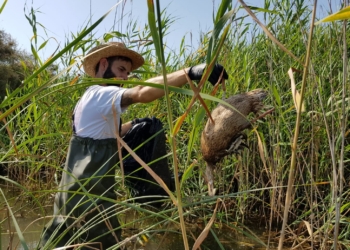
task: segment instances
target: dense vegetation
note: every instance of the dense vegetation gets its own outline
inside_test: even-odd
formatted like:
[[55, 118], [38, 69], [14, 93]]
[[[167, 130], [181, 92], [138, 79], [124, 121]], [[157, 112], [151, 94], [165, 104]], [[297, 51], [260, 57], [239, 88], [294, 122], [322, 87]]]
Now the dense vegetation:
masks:
[[[16, 42], [11, 36], [2, 30], [0, 30], [0, 72], [1, 76], [0, 83], [0, 100], [2, 101], [6, 95], [6, 88], [10, 91], [14, 90], [20, 86], [21, 82], [25, 78], [25, 67], [29, 67], [33, 70], [32, 61], [33, 61], [27, 53], [18, 49]], [[23, 65], [26, 65], [24, 68]]]
[[[174, 20], [164, 12], [155, 14], [150, 6], [149, 12], [161, 20], [161, 29], [155, 29], [158, 24], [150, 15], [149, 23], [140, 31], [131, 21], [127, 33], [110, 32], [103, 37], [104, 41], [121, 40], [144, 55], [147, 63], [127, 84], [137, 84], [156, 74], [162, 74], [164, 67], [168, 72], [202, 62], [210, 62], [217, 56], [219, 62], [225, 66], [229, 75], [225, 93], [219, 88], [214, 97], [202, 95], [211, 111], [223, 95], [227, 96], [257, 88], [265, 88], [269, 93], [265, 109], [275, 107], [274, 112], [253, 125], [253, 129], [247, 131], [250, 149], [243, 152], [241, 156], [225, 158], [216, 172], [217, 197], [207, 198], [203, 176], [204, 165], [199, 148], [200, 133], [206, 120], [205, 113], [197, 100], [184, 117], [192, 98], [191, 87], [183, 90], [173, 89], [168, 96], [151, 104], [135, 106], [124, 115], [123, 120], [154, 115], [163, 120], [166, 127], [169, 141], [169, 163], [174, 173], [184, 172], [176, 191], [177, 206], [169, 200], [169, 206], [161, 213], [156, 214], [144, 209], [142, 204], [134, 204], [122, 184], [119, 172], [117, 176], [120, 184], [119, 192], [125, 192], [124, 200], [115, 201], [119, 215], [130, 209], [138, 211], [142, 218], [152, 216], [160, 222], [141, 228], [147, 233], [164, 230], [162, 222], [171, 221], [182, 228], [185, 249], [189, 249], [187, 239], [197, 237], [199, 232], [185, 234], [187, 223], [200, 218], [207, 224], [212, 216], [216, 217], [217, 225], [242, 230], [244, 222], [253, 217], [261, 219], [261, 223], [271, 231], [268, 242], [259, 242], [263, 245], [282, 235], [271, 232], [281, 230], [283, 220], [287, 225], [281, 238], [286, 238], [284, 243], [302, 249], [349, 249], [350, 215], [349, 188], [344, 188], [350, 184], [349, 153], [349, 126], [348, 115], [349, 97], [347, 32], [342, 23], [334, 22], [313, 26], [313, 36], [309, 37], [312, 12], [305, 1], [265, 1], [264, 9], [245, 8], [250, 11], [254, 10], [269, 31], [269, 35], [257, 24], [247, 17], [238, 17], [229, 2], [223, 0], [214, 22], [215, 31], [202, 34], [200, 46], [193, 52], [183, 42], [177, 52], [164, 50], [160, 34], [165, 34]], [[38, 209], [43, 216], [52, 214], [43, 207], [52, 204], [52, 193], [56, 191], [61, 166], [64, 162], [69, 139], [71, 135], [71, 117], [72, 109], [85, 87], [99, 81], [85, 78], [80, 68], [80, 60], [88, 50], [98, 42], [96, 37], [87, 37], [98, 24], [100, 20], [71, 37], [63, 49], [48, 60], [41, 60], [34, 52], [35, 71], [31, 70], [29, 61], [22, 62], [23, 86], [19, 88], [8, 88], [7, 98], [0, 103], [1, 136], [0, 162], [7, 172], [7, 176], [2, 178], [4, 184], [18, 188], [27, 201], [23, 206]], [[291, 91], [291, 68], [298, 88], [304, 98], [305, 111], [297, 112]], [[206, 83], [201, 92], [208, 94], [214, 89]], [[287, 219], [284, 215], [287, 199], [291, 201]], [[54, 73], [50, 65], [61, 64], [61, 69]], [[183, 123], [175, 135], [174, 128], [183, 118]], [[30, 20], [35, 20], [35, 11], [28, 14]], [[34, 49], [46, 45], [46, 40], [41, 44], [34, 44]], [[218, 248], [225, 249], [216, 236]], [[0, 33], [3, 42], [6, 34]]]

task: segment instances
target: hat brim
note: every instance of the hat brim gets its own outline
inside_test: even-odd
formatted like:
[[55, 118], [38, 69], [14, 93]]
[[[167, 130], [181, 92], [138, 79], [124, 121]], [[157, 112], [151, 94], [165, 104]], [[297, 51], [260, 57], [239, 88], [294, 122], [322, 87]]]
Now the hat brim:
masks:
[[97, 46], [89, 51], [87, 56], [85, 58], [83, 64], [84, 71], [91, 77], [95, 77], [95, 68], [97, 64], [102, 58], [106, 58], [116, 56], [123, 56], [129, 58], [132, 62], [132, 66], [131, 71], [135, 70], [144, 64], [144, 58], [138, 53], [132, 50], [126, 48], [123, 44], [119, 43], [114, 44], [104, 44]]

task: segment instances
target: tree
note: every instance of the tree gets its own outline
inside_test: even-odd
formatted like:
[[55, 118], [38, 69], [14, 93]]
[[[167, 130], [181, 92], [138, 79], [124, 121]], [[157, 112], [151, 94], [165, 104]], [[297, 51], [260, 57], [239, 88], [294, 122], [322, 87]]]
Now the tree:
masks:
[[25, 77], [25, 70], [21, 62], [24, 62], [28, 68], [33, 68], [32, 64], [31, 56], [24, 51], [18, 50], [16, 41], [9, 34], [2, 30], [0, 30], [0, 76], [1, 74], [0, 83], [0, 103], [6, 95], [6, 89], [11, 91], [19, 87], [21, 83]]

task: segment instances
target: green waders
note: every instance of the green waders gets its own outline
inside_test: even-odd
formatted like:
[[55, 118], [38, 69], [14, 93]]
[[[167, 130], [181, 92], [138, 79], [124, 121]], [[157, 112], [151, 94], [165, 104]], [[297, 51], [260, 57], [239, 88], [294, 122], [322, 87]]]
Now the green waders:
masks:
[[[89, 138], [84, 138], [77, 136], [72, 136], [69, 147], [67, 158], [58, 192], [56, 193], [54, 207], [54, 218], [45, 226], [40, 243], [41, 249], [49, 249], [76, 244], [82, 244], [86, 243], [90, 248], [84, 247], [78, 249], [91, 249], [92, 246], [98, 249], [105, 249], [116, 244], [121, 237], [120, 225], [116, 216], [115, 209], [116, 195], [114, 191], [115, 185], [115, 169], [118, 162], [117, 143], [116, 139], [108, 139], [96, 140]], [[96, 241], [96, 245], [91, 243]]]

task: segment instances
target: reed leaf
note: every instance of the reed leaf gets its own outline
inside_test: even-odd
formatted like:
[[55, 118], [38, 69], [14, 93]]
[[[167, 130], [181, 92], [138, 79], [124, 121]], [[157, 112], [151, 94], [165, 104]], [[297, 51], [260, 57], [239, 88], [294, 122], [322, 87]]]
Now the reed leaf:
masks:
[[328, 16], [317, 22], [315, 22], [315, 26], [316, 25], [326, 22], [330, 22], [342, 20], [346, 20], [350, 18], [350, 6], [347, 6], [339, 11]]
[[298, 90], [296, 89], [296, 85], [294, 77], [292, 68], [291, 67], [288, 71], [288, 74], [290, 78], [291, 82], [291, 91], [293, 98], [295, 108], [297, 111], [298, 113], [299, 109], [298, 107], [301, 105], [301, 112], [305, 112], [305, 107], [303, 102], [301, 102], [300, 94]]
[[179, 185], [183, 186], [184, 182], [190, 178], [191, 178], [193, 174], [193, 170], [195, 165], [197, 162], [195, 159], [194, 162], [187, 168], [186, 169], [181, 179], [181, 184]]
[[0, 14], [1, 14], [6, 5], [8, 0], [4, 0], [4, 1], [0, 8]]

